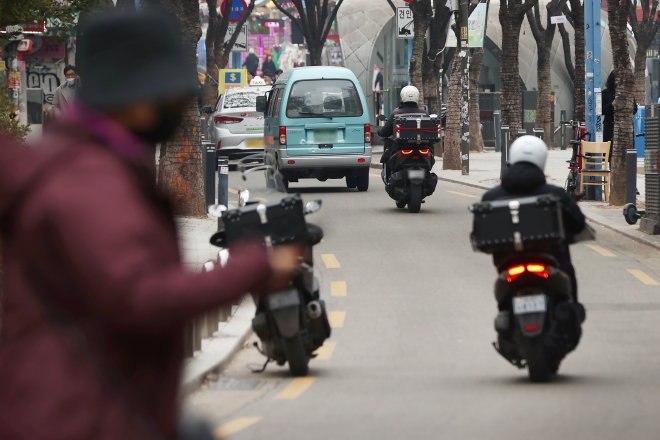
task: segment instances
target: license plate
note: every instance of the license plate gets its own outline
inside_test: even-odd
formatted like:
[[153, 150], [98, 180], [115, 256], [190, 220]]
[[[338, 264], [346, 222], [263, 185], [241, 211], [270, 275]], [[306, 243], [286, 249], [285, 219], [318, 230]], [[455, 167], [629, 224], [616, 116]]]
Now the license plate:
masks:
[[245, 142], [246, 146], [246, 147], [253, 148], [263, 148], [264, 146], [264, 141], [262, 140], [248, 140]]
[[268, 296], [268, 305], [271, 310], [276, 310], [288, 307], [296, 306], [300, 304], [300, 299], [298, 293], [295, 289], [288, 290], [272, 294]]
[[337, 130], [314, 130], [314, 138], [316, 143], [331, 143], [337, 140]]
[[411, 179], [424, 179], [425, 177], [425, 170], [409, 170], [408, 173], [408, 178]]
[[541, 294], [539, 295], [535, 295], [519, 297], [513, 297], [513, 310], [516, 315], [532, 313], [542, 312], [546, 312], [546, 300], [545, 295]]

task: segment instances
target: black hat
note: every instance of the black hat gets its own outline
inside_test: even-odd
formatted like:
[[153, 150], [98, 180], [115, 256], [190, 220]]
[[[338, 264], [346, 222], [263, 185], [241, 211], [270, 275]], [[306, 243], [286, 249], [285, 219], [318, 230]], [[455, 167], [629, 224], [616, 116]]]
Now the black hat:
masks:
[[193, 95], [198, 91], [199, 82], [193, 59], [187, 59], [182, 43], [182, 37], [177, 27], [169, 20], [161, 16], [146, 13], [132, 14], [113, 12], [91, 21], [82, 29], [77, 50], [76, 60], [83, 85], [79, 93], [80, 100], [89, 107], [100, 109], [126, 106], [138, 102], [156, 102], [183, 96]]

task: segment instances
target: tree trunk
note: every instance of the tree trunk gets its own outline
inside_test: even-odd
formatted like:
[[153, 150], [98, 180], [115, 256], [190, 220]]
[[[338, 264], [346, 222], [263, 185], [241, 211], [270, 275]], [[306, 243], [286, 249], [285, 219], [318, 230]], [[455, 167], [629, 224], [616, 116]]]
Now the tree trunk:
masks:
[[633, 107], [634, 78], [628, 52], [627, 23], [631, 0], [608, 0], [608, 18], [613, 59], [614, 69], [617, 73], [616, 90], [616, 102], [614, 114], [614, 133], [611, 166], [610, 205], [619, 206], [625, 204], [625, 168], [626, 150], [634, 148], [633, 135], [633, 126], [631, 122]]
[[310, 58], [310, 66], [322, 66], [322, 56], [323, 44], [314, 43], [313, 45], [308, 43], [307, 47], [308, 47]]
[[[206, 209], [203, 192], [203, 185], [201, 155], [200, 115], [197, 102], [191, 100], [181, 127], [172, 139], [161, 145], [158, 180], [158, 184], [161, 189], [170, 195], [176, 215], [197, 216], [202, 216], [206, 214]], [[168, 8], [180, 19], [183, 42], [189, 64], [196, 64], [196, 47], [201, 35], [201, 27], [199, 17], [199, 4], [195, 1], [183, 0], [161, 1], [163, 3], [170, 3]]]
[[520, 17], [507, 13], [503, 2], [500, 7], [500, 20], [502, 27], [502, 38], [501, 67], [500, 74], [502, 86], [501, 102], [502, 120], [502, 125], [510, 127], [510, 137], [511, 141], [516, 139], [518, 130], [522, 129], [521, 110], [521, 95], [518, 53], [519, 55], [519, 37], [524, 15]]
[[550, 146], [551, 116], [551, 77], [550, 52], [552, 41], [547, 39], [543, 44], [538, 46], [537, 72], [538, 78], [538, 86], [537, 107], [535, 128], [540, 128], [544, 130], [544, 142]]
[[637, 39], [637, 44], [635, 56], [634, 85], [634, 95], [638, 103], [643, 104], [646, 102], [645, 91], [645, 87], [646, 55], [647, 47], [638, 40]]
[[427, 54], [426, 47], [426, 34], [432, 18], [432, 10], [430, 0], [419, 0], [410, 4], [414, 19], [414, 29], [413, 48], [409, 68], [409, 72], [412, 85], [416, 87], [419, 91], [419, 96], [418, 105], [421, 106], [425, 105], [425, 94], [423, 80], [423, 64]]
[[214, 45], [215, 41], [215, 37], [219, 20], [217, 12], [217, 0], [207, 0], [209, 11], [209, 21], [207, 31], [205, 44], [207, 57], [206, 66], [207, 77], [204, 85], [203, 98], [203, 102], [205, 106], [214, 106], [218, 95], [218, 83], [219, 73], [216, 64]]
[[479, 90], [479, 79], [483, 64], [483, 57], [484, 51], [483, 47], [478, 47], [473, 49], [473, 53], [470, 62], [470, 70], [469, 74], [470, 88], [469, 109], [470, 131], [470, 151], [483, 152], [484, 144], [480, 121]]
[[447, 106], [445, 136], [445, 146], [443, 158], [443, 169], [448, 170], [461, 170], [461, 125], [460, 110], [461, 86], [461, 65], [460, 50], [455, 50], [454, 56], [448, 88]]
[[584, 9], [581, 0], [570, 0], [571, 10], [571, 14], [574, 25], [574, 46], [575, 53], [574, 78], [574, 112], [573, 119], [584, 121], [586, 116], [585, 109], [585, 51], [581, 49], [586, 45], [585, 41], [584, 26]]

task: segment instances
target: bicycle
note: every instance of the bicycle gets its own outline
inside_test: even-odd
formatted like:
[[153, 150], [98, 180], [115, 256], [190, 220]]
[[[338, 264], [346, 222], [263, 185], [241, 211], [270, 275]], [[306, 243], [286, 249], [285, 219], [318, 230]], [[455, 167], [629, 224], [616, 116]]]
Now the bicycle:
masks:
[[573, 130], [573, 138], [569, 142], [572, 148], [573, 152], [571, 159], [565, 162], [569, 163], [569, 173], [566, 180], [564, 188], [567, 193], [579, 200], [583, 195], [580, 191], [580, 175], [582, 171], [582, 163], [583, 157], [581, 153], [581, 141], [587, 139], [590, 134], [592, 133], [586, 132], [586, 127], [584, 122], [571, 120], [569, 121], [560, 121], [560, 125], [570, 125]]

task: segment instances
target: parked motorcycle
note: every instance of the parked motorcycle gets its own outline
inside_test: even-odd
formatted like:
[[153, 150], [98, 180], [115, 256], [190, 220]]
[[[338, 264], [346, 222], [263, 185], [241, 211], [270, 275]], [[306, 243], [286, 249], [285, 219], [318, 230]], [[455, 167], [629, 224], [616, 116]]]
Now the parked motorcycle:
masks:
[[407, 204], [409, 212], [416, 213], [420, 211], [424, 198], [433, 194], [437, 185], [437, 174], [430, 172], [435, 162], [433, 145], [440, 141], [441, 129], [440, 121], [435, 115], [429, 116], [417, 114], [402, 114], [395, 117], [394, 122], [394, 134], [391, 139], [397, 144], [396, 151], [392, 151], [386, 165], [381, 173], [387, 194], [396, 202], [397, 208], [404, 209]]
[[[299, 241], [306, 245], [302, 264], [292, 280], [278, 291], [256, 300], [256, 314], [252, 322], [252, 328], [262, 342], [261, 352], [267, 357], [267, 363], [272, 359], [282, 366], [288, 362], [291, 373], [295, 376], [305, 376], [308, 372], [308, 364], [314, 353], [331, 334], [325, 303], [321, 298], [318, 279], [314, 275], [313, 246], [319, 243], [323, 237], [323, 230], [318, 226], [306, 222], [305, 216], [320, 211], [322, 201], [316, 200], [304, 203], [299, 194], [289, 195], [281, 184], [276, 188], [266, 188], [266, 174], [273, 171], [263, 164], [262, 156], [251, 157], [242, 160], [239, 165], [243, 181], [238, 209], [231, 209], [223, 212], [221, 217], [224, 228], [213, 235], [210, 241], [212, 245], [226, 248], [237, 242], [258, 239], [263, 246], [276, 246]], [[215, 264], [223, 264], [228, 251], [221, 251]]]
[[[562, 359], [578, 345], [582, 333], [581, 326], [585, 318], [584, 306], [573, 301], [570, 279], [559, 267], [559, 263], [549, 252], [550, 248], [566, 240], [562, 225], [560, 199], [550, 196], [540, 196], [478, 203], [471, 206], [470, 210], [474, 215], [474, 226], [471, 238], [473, 250], [501, 256], [497, 269], [499, 274], [495, 284], [495, 296], [498, 304], [499, 312], [495, 320], [495, 329], [498, 335], [497, 340], [493, 345], [497, 352], [515, 366], [528, 369], [529, 377], [533, 382], [546, 382], [557, 372]], [[585, 231], [572, 242], [593, 240], [596, 233], [587, 225]]]

